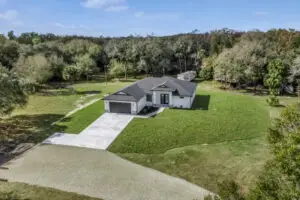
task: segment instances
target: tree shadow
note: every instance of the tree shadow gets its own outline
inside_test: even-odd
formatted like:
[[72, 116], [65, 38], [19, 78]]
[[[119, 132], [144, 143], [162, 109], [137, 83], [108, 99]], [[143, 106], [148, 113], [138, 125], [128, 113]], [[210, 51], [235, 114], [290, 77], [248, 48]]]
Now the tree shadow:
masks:
[[63, 89], [59, 89], [53, 90], [54, 89], [42, 90], [37, 93], [37, 94], [41, 96], [62, 96], [79, 95], [96, 95], [101, 93], [101, 91], [99, 90], [92, 90], [82, 91], [78, 91], [72, 88], [67, 88]]
[[76, 94], [76, 91], [71, 89], [48, 89], [46, 90], [42, 90], [37, 93], [37, 95], [42, 96], [68, 96]]
[[57, 124], [51, 125], [54, 122], [63, 117], [63, 115], [51, 114], [45, 114], [41, 115], [21, 115], [12, 117], [8, 119], [0, 119], [0, 154], [1, 155], [0, 164], [6, 158], [12, 156], [11, 153], [19, 144], [26, 143], [30, 143], [34, 144], [38, 143], [42, 141], [56, 132], [63, 132], [66, 128], [66, 126], [58, 125]]
[[260, 88], [256, 89], [252, 88], [247, 88], [243, 89], [236, 89], [242, 93], [251, 94], [251, 95], [260, 96], [267, 96], [268, 94], [268, 90], [264, 88]]
[[89, 95], [96, 94], [94, 95], [99, 94], [102, 92], [99, 90], [92, 90], [90, 91], [76, 91], [76, 94], [83, 95]]
[[281, 108], [285, 108], [286, 106], [282, 104], [277, 104], [279, 105], [274, 105], [273, 107]]
[[192, 108], [192, 109], [197, 110], [208, 110], [210, 102], [210, 97], [211, 99], [210, 95], [196, 95]]

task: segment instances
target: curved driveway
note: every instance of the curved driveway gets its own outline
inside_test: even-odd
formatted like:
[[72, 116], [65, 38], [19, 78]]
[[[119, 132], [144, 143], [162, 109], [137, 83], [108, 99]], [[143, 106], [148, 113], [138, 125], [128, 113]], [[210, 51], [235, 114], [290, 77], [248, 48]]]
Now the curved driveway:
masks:
[[55, 145], [42, 145], [34, 148], [26, 153], [21, 157], [6, 164], [9, 170], [0, 170], [0, 178], [5, 178], [11, 181], [21, 182], [48, 187], [55, 188], [66, 191], [78, 193], [94, 197], [102, 198], [105, 200], [166, 200], [170, 199], [175, 200], [201, 200], [210, 192], [181, 179], [175, 178], [154, 170], [140, 166], [125, 160], [109, 152], [103, 150], [65, 146]]

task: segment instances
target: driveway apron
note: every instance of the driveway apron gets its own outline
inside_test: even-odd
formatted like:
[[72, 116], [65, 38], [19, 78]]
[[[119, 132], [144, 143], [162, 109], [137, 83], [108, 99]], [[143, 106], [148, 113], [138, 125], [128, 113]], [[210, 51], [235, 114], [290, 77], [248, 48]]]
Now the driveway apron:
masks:
[[57, 133], [47, 139], [42, 143], [49, 144], [64, 145], [71, 146], [84, 147], [88, 148], [101, 149], [105, 150], [116, 138], [129, 123], [134, 117], [130, 115], [119, 114], [115, 113], [105, 113], [101, 116], [78, 135], [73, 134]]

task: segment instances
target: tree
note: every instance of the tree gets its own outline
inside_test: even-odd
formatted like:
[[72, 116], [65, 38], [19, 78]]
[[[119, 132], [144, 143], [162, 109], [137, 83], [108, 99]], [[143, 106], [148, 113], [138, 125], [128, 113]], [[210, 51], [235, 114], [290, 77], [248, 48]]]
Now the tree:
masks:
[[16, 38], [16, 37], [13, 30], [12, 30], [10, 31], [9, 31], [7, 35], [10, 41], [11, 40], [15, 40]]
[[261, 175], [257, 184], [251, 192], [248, 198], [252, 200], [258, 199], [267, 200], [278, 200], [282, 199], [289, 200], [299, 199], [300, 193], [300, 161], [299, 157], [300, 153], [300, 103], [288, 107], [283, 110], [280, 115], [275, 121], [273, 126], [269, 130], [268, 139], [271, 151], [275, 158], [267, 164], [265, 168], [265, 172]]
[[7, 38], [2, 34], [0, 34], [0, 44], [4, 44], [7, 40]]
[[35, 45], [42, 43], [41, 42], [41, 38], [39, 36], [35, 36], [32, 40], [32, 44]]
[[215, 62], [214, 73], [214, 79], [218, 81], [222, 81], [224, 83], [226, 88], [226, 84], [229, 83], [235, 82], [234, 77], [236, 74], [234, 73], [233, 66], [234, 55], [229, 49], [225, 49], [217, 58]]
[[288, 82], [294, 86], [295, 89], [296, 87], [296, 91], [298, 94], [300, 98], [300, 56], [298, 56], [293, 60], [292, 64], [289, 69]]
[[11, 113], [16, 106], [21, 106], [25, 105], [27, 101], [27, 97], [25, 93], [21, 83], [17, 76], [13, 73], [8, 71], [8, 70], [1, 66], [0, 67], [0, 116], [3, 115]]
[[72, 82], [76, 81], [80, 79], [82, 73], [81, 68], [76, 65], [68, 65], [64, 67], [62, 72], [62, 76], [64, 80], [68, 81], [72, 81]]
[[2, 64], [2, 66], [9, 68], [7, 69], [12, 69], [12, 68], [14, 64], [18, 59], [19, 55], [19, 50], [20, 46], [16, 41], [12, 41], [8, 40], [3, 43], [0, 43], [0, 64]]
[[256, 86], [258, 82], [262, 82], [265, 73], [265, 68], [267, 61], [264, 45], [260, 42], [255, 40], [253, 41], [243, 40], [230, 49], [226, 49], [219, 55], [217, 59], [215, 71], [217, 72], [216, 77], [224, 81], [224, 73], [222, 79], [222, 72], [231, 75], [225, 80], [231, 83], [236, 83], [237, 85], [244, 84], [250, 84]]
[[80, 68], [82, 75], [86, 76], [86, 77], [88, 81], [88, 76], [96, 66], [96, 62], [87, 54], [79, 56], [76, 59], [76, 64], [78, 68]]
[[235, 57], [235, 62], [239, 65], [241, 65], [241, 68], [244, 69], [244, 80], [245, 82], [255, 86], [255, 90], [258, 83], [263, 81], [263, 78], [266, 73], [265, 67], [267, 64], [267, 59], [264, 45], [259, 41], [255, 40], [251, 41], [243, 40], [241, 42], [234, 46], [234, 48], [237, 48], [235, 52], [236, 56]]
[[212, 80], [214, 75], [214, 64], [216, 57], [217, 56], [210, 56], [212, 57], [207, 57], [203, 59], [202, 64], [201, 70], [199, 74], [199, 77], [202, 81], [207, 80]]
[[265, 79], [265, 84], [269, 89], [269, 93], [270, 95], [267, 101], [271, 106], [277, 106], [279, 103], [279, 101], [277, 97], [280, 93], [280, 87], [284, 80], [285, 75], [286, 73], [286, 69], [281, 59], [275, 59], [270, 62], [268, 66], [268, 76], [266, 80]]
[[26, 84], [32, 92], [35, 92], [38, 87], [36, 87], [40, 84], [45, 84], [49, 79], [53, 77], [54, 73], [55, 70], [52, 68], [51, 63], [43, 54], [34, 54], [36, 55], [28, 56], [21, 56], [18, 60], [15, 67], [14, 66], [13, 70], [22, 80], [26, 82]]
[[122, 63], [117, 61], [118, 60], [112, 59], [114, 60], [111, 60], [110, 64], [110, 68], [109, 73], [110, 75], [116, 78], [118, 78], [123, 75], [125, 74], [125, 64]]

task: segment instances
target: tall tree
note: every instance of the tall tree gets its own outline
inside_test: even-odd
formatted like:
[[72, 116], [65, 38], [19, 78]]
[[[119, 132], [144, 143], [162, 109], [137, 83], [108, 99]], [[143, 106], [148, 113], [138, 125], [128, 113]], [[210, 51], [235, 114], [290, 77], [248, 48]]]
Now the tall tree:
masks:
[[269, 95], [270, 95], [267, 101], [271, 106], [275, 106], [279, 105], [279, 100], [277, 97], [280, 93], [280, 87], [282, 84], [283, 83], [286, 72], [286, 68], [283, 62], [279, 59], [275, 59], [270, 62], [268, 66], [268, 76], [266, 80], [265, 79], [265, 84], [269, 89]]
[[25, 105], [27, 101], [27, 97], [25, 93], [21, 83], [17, 76], [13, 73], [8, 71], [8, 70], [1, 66], [0, 67], [0, 116], [3, 115], [8, 114], [13, 111], [13, 109], [17, 106], [21, 106]]
[[9, 31], [7, 35], [10, 41], [11, 40], [15, 40], [16, 38], [16, 37], [13, 30], [12, 30], [10, 31]]

